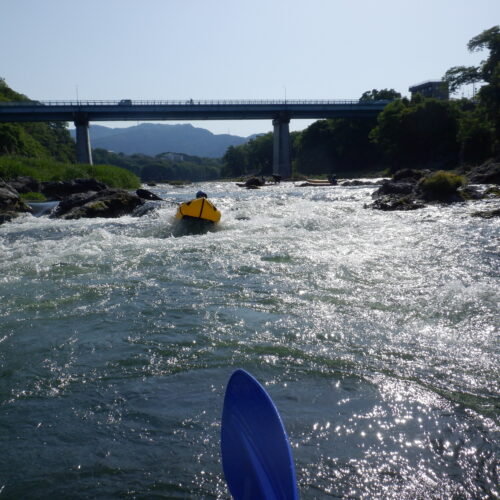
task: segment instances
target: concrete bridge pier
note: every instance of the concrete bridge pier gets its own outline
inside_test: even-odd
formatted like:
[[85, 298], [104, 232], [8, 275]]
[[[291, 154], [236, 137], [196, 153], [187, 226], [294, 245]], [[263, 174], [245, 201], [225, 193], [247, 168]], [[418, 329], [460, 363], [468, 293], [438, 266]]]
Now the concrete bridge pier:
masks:
[[287, 117], [281, 117], [273, 119], [274, 132], [273, 155], [273, 174], [281, 176], [283, 179], [290, 178], [292, 173], [291, 164], [291, 148], [289, 128], [290, 119]]
[[74, 122], [76, 129], [76, 148], [77, 162], [80, 163], [93, 164], [92, 157], [89, 132], [89, 119], [85, 116], [76, 116]]

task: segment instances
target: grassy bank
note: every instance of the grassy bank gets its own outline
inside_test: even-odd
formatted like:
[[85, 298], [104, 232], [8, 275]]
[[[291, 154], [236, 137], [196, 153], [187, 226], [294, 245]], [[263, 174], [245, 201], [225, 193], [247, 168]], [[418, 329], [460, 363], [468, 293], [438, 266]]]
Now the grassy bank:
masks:
[[141, 183], [139, 178], [131, 172], [125, 169], [119, 167], [108, 165], [68, 164], [54, 161], [49, 159], [33, 158], [6, 155], [0, 157], [0, 178], [7, 180], [20, 176], [30, 176], [40, 181], [63, 181], [78, 178], [93, 178], [104, 183], [110, 187], [129, 189], [135, 189], [139, 187]]

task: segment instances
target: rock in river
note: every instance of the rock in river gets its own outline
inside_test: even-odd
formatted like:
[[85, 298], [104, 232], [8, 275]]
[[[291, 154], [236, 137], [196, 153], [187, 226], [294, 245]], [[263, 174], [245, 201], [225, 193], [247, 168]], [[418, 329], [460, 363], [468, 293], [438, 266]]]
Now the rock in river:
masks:
[[41, 183], [41, 191], [47, 198], [59, 200], [76, 193], [100, 192], [108, 188], [105, 184], [92, 178], [77, 178], [67, 181], [49, 181]]
[[121, 189], [105, 189], [98, 192], [77, 193], [64, 198], [60, 203], [51, 217], [67, 219], [90, 218], [98, 218], [96, 217], [109, 218], [118, 217], [132, 213], [135, 208], [143, 204], [145, 201], [135, 194]]
[[21, 213], [31, 211], [30, 207], [22, 201], [19, 194], [16, 189], [15, 189], [0, 179], [0, 224], [11, 220], [16, 217]]

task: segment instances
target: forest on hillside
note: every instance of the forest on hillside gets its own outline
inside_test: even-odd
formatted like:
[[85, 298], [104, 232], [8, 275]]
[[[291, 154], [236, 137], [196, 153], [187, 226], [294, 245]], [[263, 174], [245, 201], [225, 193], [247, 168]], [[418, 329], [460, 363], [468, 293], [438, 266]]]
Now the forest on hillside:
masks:
[[[75, 145], [67, 129], [66, 124], [58, 122], [48, 123], [0, 123], [0, 155], [10, 155], [37, 158], [52, 159], [56, 161], [74, 163], [76, 159]], [[8, 86], [4, 79], [0, 77], [0, 102], [19, 101], [30, 101], [28, 97], [15, 91]]]

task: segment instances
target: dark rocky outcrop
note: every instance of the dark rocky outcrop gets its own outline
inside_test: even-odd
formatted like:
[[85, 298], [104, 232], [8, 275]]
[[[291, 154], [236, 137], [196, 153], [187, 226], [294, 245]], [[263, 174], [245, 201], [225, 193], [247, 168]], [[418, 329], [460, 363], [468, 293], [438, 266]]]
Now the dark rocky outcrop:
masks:
[[52, 181], [42, 182], [40, 192], [50, 199], [57, 200], [61, 200], [70, 195], [78, 193], [97, 192], [107, 189], [107, 185], [93, 178], [81, 179], [77, 178], [69, 181]]
[[474, 184], [500, 184], [500, 162], [497, 158], [497, 160], [491, 160], [487, 162], [480, 166], [476, 167], [471, 170], [464, 172], [464, 173], [469, 181]]
[[50, 217], [67, 219], [90, 218], [98, 218], [96, 217], [109, 218], [118, 217], [132, 213], [136, 207], [144, 204], [144, 200], [135, 194], [121, 189], [105, 189], [98, 192], [76, 193], [69, 196], [62, 200], [54, 212]]
[[406, 168], [408, 169], [402, 169], [395, 172], [392, 178], [393, 181], [398, 182], [405, 181], [413, 183], [430, 174], [431, 172], [430, 170], [426, 170], [412, 169]]
[[392, 179], [382, 181], [381, 186], [371, 195], [375, 202], [365, 207], [381, 210], [412, 210], [424, 207], [428, 203], [450, 203], [464, 201], [470, 199], [477, 199], [481, 197], [478, 191], [471, 188], [459, 188], [464, 178], [449, 172], [431, 172], [427, 170], [404, 169], [395, 173]]
[[496, 209], [484, 211], [478, 211], [471, 214], [474, 217], [478, 217], [486, 219], [489, 219], [500, 216], [500, 207]]
[[147, 200], [153, 200], [160, 201], [163, 199], [162, 198], [148, 190], [140, 188], [142, 189], [136, 189], [136, 194], [141, 198]]
[[418, 188], [418, 184], [423, 174], [408, 170], [396, 174], [392, 180], [383, 180], [380, 186], [372, 195], [374, 202], [367, 207], [386, 211], [403, 210], [413, 210], [425, 207], [424, 202]]
[[500, 184], [500, 157], [488, 160], [480, 166], [462, 166], [457, 169], [458, 173], [465, 176], [470, 184]]
[[24, 203], [21, 199], [18, 191], [9, 184], [0, 179], [0, 224], [11, 220], [19, 215], [19, 214], [29, 212], [31, 211], [30, 207]]
[[400, 181], [390, 180], [384, 180], [376, 192], [378, 196], [392, 195], [403, 196], [412, 194], [416, 188], [417, 181], [409, 182], [405, 179]]
[[344, 181], [339, 185], [344, 186], [363, 186], [380, 185], [382, 181], [369, 181], [354, 180], [350, 181]]
[[252, 177], [247, 180], [246, 179], [245, 186], [248, 188], [264, 186], [265, 185], [265, 181], [264, 179], [260, 179], [256, 177]]
[[29, 176], [21, 176], [11, 180], [7, 183], [19, 193], [41, 192], [41, 183], [37, 180]]
[[390, 196], [386, 195], [376, 199], [374, 201], [369, 207], [370, 208], [386, 211], [405, 211], [418, 209], [422, 208], [426, 205], [422, 202], [409, 196], [398, 197]]

